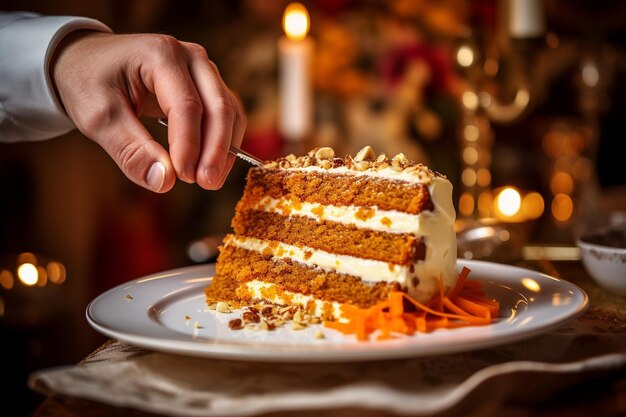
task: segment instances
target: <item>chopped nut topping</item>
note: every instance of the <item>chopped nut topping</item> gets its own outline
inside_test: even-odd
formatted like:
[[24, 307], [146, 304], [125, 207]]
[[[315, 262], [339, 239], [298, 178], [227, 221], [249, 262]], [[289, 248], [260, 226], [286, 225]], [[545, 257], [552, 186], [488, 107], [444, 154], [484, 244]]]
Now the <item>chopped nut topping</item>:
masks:
[[260, 316], [256, 313], [252, 311], [247, 311], [249, 312], [244, 312], [242, 317], [244, 321], [255, 323], [259, 323], [260, 321]]
[[319, 166], [324, 169], [329, 169], [333, 166], [332, 165], [330, 160], [322, 160], [319, 162]]
[[234, 319], [229, 321], [228, 325], [231, 330], [238, 330], [243, 328], [243, 323], [241, 319]]
[[301, 311], [299, 309], [298, 312], [297, 310], [293, 316], [293, 321], [300, 323], [302, 323], [304, 320], [304, 318]]
[[402, 153], [398, 154], [390, 160], [384, 153], [377, 155], [370, 146], [366, 146], [354, 156], [346, 155], [344, 159], [335, 157], [335, 151], [329, 147], [320, 147], [310, 150], [306, 156], [297, 156], [290, 154], [275, 161], [269, 161], [265, 163], [264, 167], [268, 169], [279, 167], [282, 169], [303, 168], [314, 166], [324, 169], [335, 169], [343, 167], [357, 171], [376, 171], [390, 169], [396, 172], [416, 176], [422, 183], [427, 183], [436, 177], [446, 178], [445, 175], [432, 171], [423, 164], [410, 160]]
[[370, 162], [368, 161], [358, 161], [354, 163], [354, 168], [358, 171], [364, 171], [370, 168]]
[[328, 147], [322, 147], [317, 150], [314, 155], [315, 158], [321, 160], [329, 160], [334, 158], [335, 154], [334, 150], [332, 148]]
[[360, 162], [363, 161], [374, 161], [378, 157], [370, 145], [366, 146], [358, 152], [354, 158], [354, 161]]

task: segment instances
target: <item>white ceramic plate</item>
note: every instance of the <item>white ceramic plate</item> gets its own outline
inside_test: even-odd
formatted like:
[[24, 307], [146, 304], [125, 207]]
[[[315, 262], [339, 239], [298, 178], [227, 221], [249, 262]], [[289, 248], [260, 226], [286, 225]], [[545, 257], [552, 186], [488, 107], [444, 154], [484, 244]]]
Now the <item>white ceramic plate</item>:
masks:
[[[471, 269], [470, 278], [483, 281], [487, 294], [499, 300], [501, 304], [500, 317], [492, 325], [439, 330], [426, 334], [403, 336], [393, 340], [360, 342], [351, 335], [344, 335], [320, 325], [310, 326], [303, 330], [295, 331], [286, 325], [273, 331], [229, 330], [227, 321], [240, 316], [238, 311], [229, 314], [219, 313], [206, 308], [203, 289], [211, 283], [215, 265], [200, 265], [171, 270], [141, 278], [116, 287], [95, 298], [87, 307], [86, 314], [89, 324], [100, 333], [123, 342], [153, 350], [187, 355], [239, 360], [320, 362], [343, 361], [378, 360], [437, 355], [490, 347], [529, 338], [560, 326], [584, 312], [588, 306], [588, 297], [580, 288], [566, 281], [523, 268], [481, 261], [458, 260], [458, 268], [465, 266]], [[315, 332], [321, 330], [325, 336], [324, 340], [315, 338]]]

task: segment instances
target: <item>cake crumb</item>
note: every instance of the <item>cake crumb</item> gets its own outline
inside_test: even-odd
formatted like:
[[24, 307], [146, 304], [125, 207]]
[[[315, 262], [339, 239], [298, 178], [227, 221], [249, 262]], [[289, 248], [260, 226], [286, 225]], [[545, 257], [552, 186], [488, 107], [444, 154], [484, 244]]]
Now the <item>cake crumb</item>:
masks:
[[185, 320], [188, 321], [192, 318], [188, 315], [185, 315]]
[[125, 299], [128, 301], [130, 301], [134, 299], [135, 298], [130, 295], [131, 294], [126, 294]]
[[231, 309], [228, 303], [224, 302], [218, 302], [215, 309], [219, 312], [222, 313], [231, 313], [232, 310]]
[[325, 339], [325, 335], [324, 334], [321, 330], [317, 330], [314, 335], [314, 338], [317, 339]]

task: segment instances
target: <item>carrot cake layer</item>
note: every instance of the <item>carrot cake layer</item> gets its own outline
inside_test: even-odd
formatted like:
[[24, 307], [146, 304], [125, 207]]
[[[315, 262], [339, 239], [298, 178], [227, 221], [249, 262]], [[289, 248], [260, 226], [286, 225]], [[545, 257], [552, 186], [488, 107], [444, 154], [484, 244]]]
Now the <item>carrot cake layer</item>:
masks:
[[343, 171], [336, 168], [337, 173], [321, 172], [314, 170], [252, 170], [249, 173], [247, 180], [251, 191], [242, 200], [245, 205], [253, 205], [263, 197], [270, 197], [274, 199], [287, 198], [297, 205], [298, 202], [319, 203], [340, 206], [375, 207], [385, 210], [394, 210], [414, 214], [434, 208], [427, 187], [423, 184], [415, 184], [397, 179], [389, 179], [379, 176], [351, 173], [339, 173]]
[[291, 245], [300, 246], [306, 245], [312, 248], [344, 255], [351, 255], [366, 259], [372, 259], [397, 264], [407, 265], [425, 259], [425, 248], [419, 237], [409, 233], [391, 233], [362, 228], [349, 224], [345, 224], [324, 220], [317, 220], [309, 217], [292, 215], [286, 216], [276, 213], [270, 213], [263, 211], [250, 210], [238, 212], [233, 222], [233, 227], [236, 235], [283, 242]]
[[[221, 263], [216, 271], [219, 276], [229, 277], [231, 281], [238, 283], [237, 298], [247, 302], [251, 301], [259, 295], [259, 287], [268, 288], [257, 283], [275, 284], [271, 287], [273, 292], [279, 289], [289, 294], [301, 294], [313, 299], [329, 302], [347, 303], [365, 307], [370, 306], [385, 298], [390, 289], [396, 290], [401, 289], [399, 285], [394, 283], [390, 284], [382, 281], [369, 283], [364, 281], [359, 277], [332, 271], [325, 271], [307, 264], [293, 261], [287, 257], [275, 258], [270, 254], [265, 254], [232, 246], [225, 249]], [[214, 302], [226, 300], [231, 301], [227, 298], [232, 296], [230, 287], [225, 293], [220, 291], [219, 286], [208, 286], [206, 292], [209, 299]], [[265, 299], [272, 294], [268, 294], [266, 289]]]

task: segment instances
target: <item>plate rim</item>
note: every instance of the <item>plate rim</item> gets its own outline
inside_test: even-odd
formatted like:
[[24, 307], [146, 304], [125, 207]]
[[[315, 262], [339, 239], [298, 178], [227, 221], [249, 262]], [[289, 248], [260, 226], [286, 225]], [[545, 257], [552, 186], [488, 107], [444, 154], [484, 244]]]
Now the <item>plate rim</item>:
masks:
[[[589, 295], [581, 288], [572, 282], [537, 271], [519, 266], [482, 260], [470, 260], [459, 258], [457, 262], [457, 269], [467, 265], [472, 271], [472, 265], [482, 268], [499, 268], [523, 274], [531, 274], [537, 277], [564, 285], [577, 292], [582, 301], [567, 315], [542, 326], [522, 332], [510, 334], [490, 340], [480, 340], [464, 341], [462, 349], [454, 345], [439, 346], [436, 352], [426, 354], [415, 352], [415, 346], [410, 344], [396, 348], [374, 349], [368, 344], [358, 345], [352, 344], [350, 349], [328, 349], [334, 345], [286, 345], [282, 347], [275, 344], [221, 342], [217, 340], [207, 344], [205, 339], [195, 339], [181, 333], [176, 339], [168, 339], [127, 333], [102, 325], [92, 314], [94, 307], [106, 297], [135, 284], [161, 277], [179, 278], [183, 274], [205, 272], [215, 268], [215, 263], [184, 266], [170, 269], [136, 278], [116, 286], [100, 294], [90, 301], [84, 311], [88, 324], [96, 331], [108, 337], [131, 345], [158, 352], [206, 358], [263, 362], [346, 362], [401, 359], [408, 358], [427, 357], [466, 352], [495, 347], [534, 337], [559, 327], [581, 316], [589, 307]], [[168, 331], [175, 332], [171, 329], [161, 326]]]

